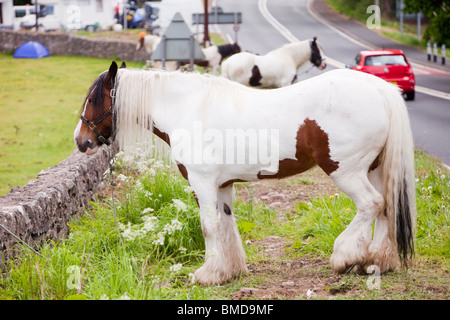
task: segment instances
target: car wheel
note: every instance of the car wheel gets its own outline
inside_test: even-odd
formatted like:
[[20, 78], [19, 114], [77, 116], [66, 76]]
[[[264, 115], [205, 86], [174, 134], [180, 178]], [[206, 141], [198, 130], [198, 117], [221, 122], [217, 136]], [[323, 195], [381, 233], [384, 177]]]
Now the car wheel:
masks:
[[45, 32], [46, 32], [46, 29], [45, 28], [41, 23], [38, 27], [38, 31]]
[[411, 100], [411, 101], [415, 99], [415, 91], [410, 91], [412, 92], [407, 92], [405, 93], [406, 97], [406, 100]]

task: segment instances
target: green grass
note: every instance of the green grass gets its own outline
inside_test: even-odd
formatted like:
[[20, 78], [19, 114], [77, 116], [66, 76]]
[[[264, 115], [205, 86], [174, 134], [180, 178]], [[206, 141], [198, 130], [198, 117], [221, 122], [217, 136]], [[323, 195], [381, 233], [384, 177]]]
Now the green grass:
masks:
[[[145, 155], [132, 163], [122, 154], [117, 154], [115, 179], [118, 183], [115, 201], [119, 227], [119, 234], [116, 226], [109, 192], [100, 193], [82, 217], [70, 223], [70, 236], [58, 242], [45, 242], [40, 249], [41, 258], [23, 247], [22, 253], [4, 266], [9, 272], [0, 281], [0, 299], [228, 299], [231, 293], [244, 286], [268, 287], [277, 276], [274, 272], [262, 272], [233, 280], [221, 286], [202, 287], [191, 283], [191, 274], [203, 263], [204, 245], [197, 205], [186, 182], [177, 171]], [[59, 162], [73, 150], [72, 134], [86, 90], [97, 75], [109, 66], [110, 60], [102, 59], [63, 57], [16, 61], [8, 54], [0, 56], [1, 78], [9, 81], [1, 81], [0, 162], [2, 185], [25, 173], [18, 185], [25, 183], [40, 170]], [[363, 299], [413, 299], [448, 298], [449, 279], [450, 237], [449, 233], [450, 183], [449, 173], [439, 162], [420, 151], [416, 151], [416, 190], [418, 211], [415, 266], [405, 272], [400, 270], [383, 276], [382, 290], [367, 290], [366, 278], [353, 274], [342, 276], [337, 281], [326, 286], [323, 291], [334, 292], [338, 298]], [[353, 203], [345, 194], [329, 195], [325, 194], [307, 203], [297, 202], [290, 211], [282, 215], [253, 198], [251, 184], [237, 183], [237, 197], [233, 210], [244, 242], [257, 243], [271, 236], [281, 237], [286, 245], [283, 256], [275, 263], [264, 254], [258, 245], [245, 245], [248, 262], [254, 266], [271, 264], [275, 267], [295, 261], [318, 258], [328, 260], [336, 237], [343, 231], [357, 211]], [[300, 277], [323, 277], [326, 282], [332, 273], [328, 265], [302, 268]], [[314, 179], [300, 176], [289, 179], [289, 185], [314, 185]], [[5, 178], [9, 167], [11, 176]]]
[[[109, 67], [111, 60], [93, 58], [52, 56], [40, 59], [15, 59], [9, 54], [0, 53], [0, 175], [0, 196], [5, 194], [13, 187], [25, 185], [30, 179], [35, 178], [38, 172], [54, 165], [69, 156], [74, 149], [73, 136], [73, 131], [78, 121], [77, 116], [89, 87], [99, 74]], [[134, 62], [128, 66], [138, 66]]]
[[[274, 272], [253, 274], [219, 286], [204, 287], [191, 283], [192, 273], [202, 264], [205, 248], [196, 203], [187, 183], [176, 170], [144, 155], [136, 161], [129, 162], [123, 154], [117, 156], [114, 180], [118, 182], [115, 201], [119, 228], [117, 232], [109, 191], [101, 193], [82, 217], [70, 223], [70, 236], [62, 241], [45, 243], [40, 250], [43, 257], [37, 256], [26, 248], [13, 260], [7, 263], [8, 275], [0, 281], [0, 299], [155, 299], [228, 299], [230, 294], [244, 286], [265, 286], [274, 281]], [[418, 151], [416, 157], [418, 224], [415, 265], [407, 272], [400, 270], [383, 276], [381, 290], [367, 290], [367, 278], [353, 274], [343, 276], [323, 289], [338, 298], [365, 299], [428, 299], [434, 296], [422, 288], [440, 290], [448, 284], [450, 229], [449, 219], [450, 195], [450, 176], [437, 161]], [[234, 204], [234, 211], [243, 241], [253, 243], [271, 236], [277, 236], [286, 240], [285, 256], [273, 267], [314, 257], [329, 260], [335, 238], [343, 231], [356, 212], [353, 202], [344, 194], [324, 195], [306, 203], [298, 202], [291, 212], [280, 218], [273, 209], [250, 198], [244, 201], [244, 195], [251, 194], [251, 186], [240, 182], [237, 186], [237, 200]], [[272, 263], [260, 250], [259, 246], [245, 245], [248, 261], [252, 265]], [[299, 269], [305, 277], [329, 277], [331, 273], [329, 266]]]

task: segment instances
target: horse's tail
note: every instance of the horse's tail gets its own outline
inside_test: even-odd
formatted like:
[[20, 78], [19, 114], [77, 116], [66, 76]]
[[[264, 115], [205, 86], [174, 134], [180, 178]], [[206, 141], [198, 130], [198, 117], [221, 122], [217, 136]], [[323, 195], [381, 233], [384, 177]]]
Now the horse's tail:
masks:
[[385, 88], [382, 93], [385, 98], [385, 107], [390, 120], [388, 137], [383, 151], [381, 157], [383, 177], [383, 186], [385, 202], [385, 213], [389, 222], [389, 238], [396, 242], [399, 256], [403, 264], [407, 265], [408, 260], [414, 255], [414, 248], [415, 218], [416, 213], [415, 192], [414, 159], [414, 144], [408, 114], [404, 100], [396, 87], [392, 86], [391, 88], [383, 86]]

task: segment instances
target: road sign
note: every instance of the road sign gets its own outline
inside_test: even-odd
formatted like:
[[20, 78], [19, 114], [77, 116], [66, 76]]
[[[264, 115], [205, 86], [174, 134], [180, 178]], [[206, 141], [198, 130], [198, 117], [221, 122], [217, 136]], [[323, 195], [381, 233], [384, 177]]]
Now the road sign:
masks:
[[[212, 12], [208, 14], [208, 20], [209, 24], [238, 24], [242, 23], [242, 13], [240, 12], [232, 12], [228, 13], [220, 12], [214, 13], [216, 12]], [[204, 14], [202, 13], [193, 13], [192, 18], [192, 24], [203, 24], [204, 22]]]
[[174, 16], [171, 22], [162, 36], [162, 39], [158, 46], [155, 50], [151, 57], [153, 61], [163, 61], [163, 66], [166, 61], [190, 61], [192, 66], [193, 61], [202, 61], [206, 59], [199, 44], [194, 38], [192, 33], [179, 12], [177, 12]]

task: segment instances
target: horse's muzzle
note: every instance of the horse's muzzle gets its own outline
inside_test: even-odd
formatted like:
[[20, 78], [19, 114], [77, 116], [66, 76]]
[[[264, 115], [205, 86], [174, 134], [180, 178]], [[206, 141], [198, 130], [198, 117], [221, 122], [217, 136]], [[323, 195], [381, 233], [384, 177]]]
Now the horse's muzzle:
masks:
[[76, 138], [75, 141], [76, 146], [80, 152], [85, 153], [88, 155], [92, 155], [96, 153], [98, 149], [98, 145], [93, 142], [92, 140], [88, 139], [82, 142], [77, 141], [80, 139]]

